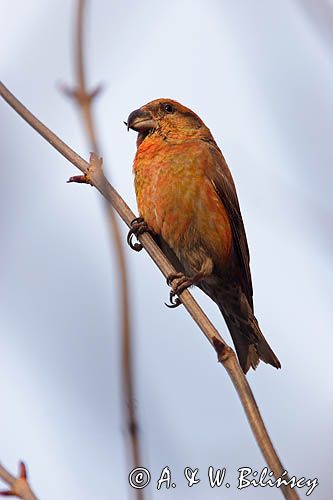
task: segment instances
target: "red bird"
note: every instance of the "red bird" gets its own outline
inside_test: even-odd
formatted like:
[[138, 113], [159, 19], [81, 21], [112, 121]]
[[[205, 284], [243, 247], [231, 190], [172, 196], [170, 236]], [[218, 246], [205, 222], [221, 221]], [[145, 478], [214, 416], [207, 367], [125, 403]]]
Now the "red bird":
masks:
[[128, 127], [138, 132], [137, 150], [134, 162], [135, 186], [139, 212], [146, 225], [178, 271], [174, 293], [179, 294], [187, 287], [194, 284], [201, 288], [219, 307], [231, 334], [242, 370], [246, 373], [251, 366], [254, 370], [261, 360], [277, 368], [281, 367], [280, 362], [263, 336], [253, 311], [253, 293], [249, 261], [249, 253], [245, 230], [235, 187], [229, 168], [210, 131], [194, 112], [175, 101], [168, 99], [157, 99], [132, 112], [127, 121]]

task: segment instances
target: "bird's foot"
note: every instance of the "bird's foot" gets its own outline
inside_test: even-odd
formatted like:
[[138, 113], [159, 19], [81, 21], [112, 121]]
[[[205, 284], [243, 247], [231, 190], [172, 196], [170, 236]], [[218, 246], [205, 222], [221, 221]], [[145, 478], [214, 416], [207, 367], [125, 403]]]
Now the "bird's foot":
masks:
[[169, 304], [165, 303], [166, 306], [170, 308], [175, 308], [182, 304], [179, 298], [182, 292], [202, 279], [205, 273], [200, 272], [192, 277], [186, 277], [183, 273], [177, 272], [178, 273], [173, 273], [168, 276], [166, 280], [168, 285], [172, 288], [169, 295], [169, 299], [170, 303]]
[[140, 235], [144, 233], [149, 231], [149, 229], [147, 225], [142, 217], [136, 217], [131, 223], [131, 228], [128, 233], [127, 238], [127, 242], [131, 249], [132, 249], [138, 252], [142, 250], [143, 247], [141, 243], [137, 241], [133, 243], [133, 235], [136, 239]]

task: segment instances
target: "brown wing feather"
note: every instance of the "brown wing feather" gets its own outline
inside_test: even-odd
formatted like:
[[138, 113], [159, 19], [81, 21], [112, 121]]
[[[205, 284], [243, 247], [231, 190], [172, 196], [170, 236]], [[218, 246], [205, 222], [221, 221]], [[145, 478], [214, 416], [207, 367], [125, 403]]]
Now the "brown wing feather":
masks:
[[242, 273], [244, 292], [251, 307], [253, 310], [253, 292], [250, 268], [250, 258], [245, 229], [241, 214], [239, 203], [236, 190], [230, 171], [224, 158], [220, 150], [215, 144], [210, 144], [211, 152], [215, 158], [214, 168], [210, 173], [212, 182], [228, 213], [231, 223], [235, 247]]

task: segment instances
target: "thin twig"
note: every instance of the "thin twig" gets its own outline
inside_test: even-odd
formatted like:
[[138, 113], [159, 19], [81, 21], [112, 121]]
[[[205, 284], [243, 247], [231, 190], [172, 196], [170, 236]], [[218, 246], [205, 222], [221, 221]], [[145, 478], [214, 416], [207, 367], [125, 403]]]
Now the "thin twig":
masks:
[[[123, 397], [123, 409], [126, 415], [126, 429], [129, 436], [131, 461], [134, 468], [142, 466], [139, 427], [135, 403], [135, 390], [133, 372], [132, 337], [132, 330], [130, 320], [130, 305], [127, 268], [126, 264], [124, 246], [120, 231], [119, 224], [112, 206], [106, 202], [106, 213], [115, 250], [120, 278], [120, 291], [119, 295], [121, 312], [121, 341], [122, 361], [121, 365], [123, 389], [121, 393]], [[89, 93], [87, 85], [84, 58], [84, 24], [86, 4], [85, 0], [77, 0], [77, 8], [75, 38], [75, 64], [76, 88], [72, 89], [64, 88], [65, 93], [74, 99], [80, 110], [84, 127], [90, 147], [97, 155], [101, 155], [96, 129], [92, 106], [94, 100], [101, 90], [101, 85]], [[136, 495], [139, 500], [144, 500], [144, 492], [140, 489], [135, 489]]]
[[8, 485], [10, 489], [6, 490], [0, 491], [0, 496], [15, 496], [23, 500], [37, 500], [37, 498], [33, 492], [31, 488], [27, 479], [27, 472], [25, 464], [22, 462], [19, 463], [19, 474], [18, 479], [11, 475], [0, 463], [0, 478]]
[[[249, 384], [238, 363], [235, 353], [227, 344], [195, 300], [189, 291], [185, 290], [181, 295], [180, 299], [189, 313], [200, 328], [217, 353], [218, 359], [225, 367], [232, 381], [240, 399], [258, 445], [260, 448], [268, 466], [276, 478], [280, 477], [285, 470], [282, 465], [268, 434]], [[33, 115], [4, 85], [0, 82], [0, 93], [10, 106], [57, 150], [74, 165], [85, 174], [89, 168], [89, 164], [83, 159]], [[114, 188], [107, 181], [101, 169], [92, 169], [89, 176], [91, 182], [114, 208], [122, 219], [129, 227], [134, 217], [133, 213]], [[166, 277], [175, 271], [165, 256], [147, 232], [139, 236], [139, 240], [152, 259]], [[287, 486], [280, 486], [286, 499], [299, 499], [298, 495], [295, 490]], [[283, 476], [288, 482], [288, 475]]]

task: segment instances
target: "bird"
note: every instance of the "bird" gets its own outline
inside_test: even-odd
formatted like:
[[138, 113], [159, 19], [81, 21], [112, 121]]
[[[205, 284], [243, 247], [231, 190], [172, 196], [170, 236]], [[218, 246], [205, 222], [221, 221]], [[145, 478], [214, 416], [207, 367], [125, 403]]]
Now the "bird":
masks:
[[225, 159], [209, 129], [197, 114], [175, 100], [158, 98], [131, 112], [126, 122], [127, 128], [137, 132], [137, 148], [133, 164], [135, 192], [140, 217], [134, 221], [134, 227], [149, 231], [176, 269], [176, 273], [169, 277], [169, 284], [174, 285], [172, 294], [180, 295], [184, 289], [195, 284], [216, 303], [220, 310], [231, 335], [242, 371], [246, 374], [251, 366], [255, 370], [260, 360], [277, 368], [281, 368], [280, 362], [264, 337], [254, 313], [253, 298], [253, 289], [250, 268], [250, 258], [246, 234], [234, 181]]

